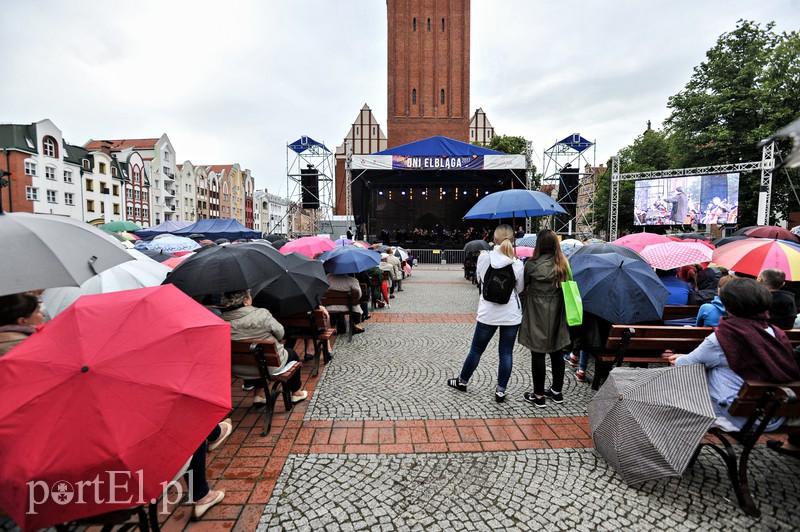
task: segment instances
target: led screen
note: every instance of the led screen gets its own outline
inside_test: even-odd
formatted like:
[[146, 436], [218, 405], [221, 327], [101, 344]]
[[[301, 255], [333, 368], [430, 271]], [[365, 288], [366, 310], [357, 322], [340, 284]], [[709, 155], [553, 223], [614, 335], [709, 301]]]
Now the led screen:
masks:
[[634, 221], [635, 225], [673, 225], [736, 224], [738, 216], [738, 196], [740, 175], [736, 173], [725, 174], [676, 177], [639, 181], [635, 182]]

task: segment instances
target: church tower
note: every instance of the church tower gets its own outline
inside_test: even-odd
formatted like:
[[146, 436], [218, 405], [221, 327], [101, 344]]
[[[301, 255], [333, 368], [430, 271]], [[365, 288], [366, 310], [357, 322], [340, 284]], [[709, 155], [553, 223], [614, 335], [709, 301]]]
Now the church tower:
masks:
[[445, 136], [464, 142], [469, 142], [470, 112], [470, 0], [387, 0], [388, 34], [388, 93], [387, 128], [388, 146], [393, 147], [437, 135]]

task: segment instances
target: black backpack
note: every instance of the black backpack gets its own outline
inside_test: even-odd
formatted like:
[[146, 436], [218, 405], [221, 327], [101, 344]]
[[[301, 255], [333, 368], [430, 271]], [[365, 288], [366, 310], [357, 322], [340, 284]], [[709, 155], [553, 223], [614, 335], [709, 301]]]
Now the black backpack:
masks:
[[483, 280], [483, 285], [482, 294], [484, 299], [489, 302], [504, 304], [508, 303], [515, 288], [516, 284], [516, 278], [514, 273], [513, 266], [510, 264], [506, 266], [498, 269], [489, 266]]

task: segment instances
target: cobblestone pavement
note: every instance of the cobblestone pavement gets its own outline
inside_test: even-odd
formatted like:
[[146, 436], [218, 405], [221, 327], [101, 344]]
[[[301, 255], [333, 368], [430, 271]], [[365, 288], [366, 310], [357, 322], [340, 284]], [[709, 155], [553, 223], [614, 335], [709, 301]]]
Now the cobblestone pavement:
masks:
[[[796, 487], [800, 472], [800, 462], [788, 460], [762, 448], [753, 453], [750, 484], [764, 517], [753, 520], [738, 509], [721, 460], [711, 450], [704, 451], [693, 468], [680, 478], [648, 482], [636, 487], [628, 487], [593, 449], [584, 449], [576, 439], [574, 448], [487, 452], [394, 454], [318, 453], [289, 454], [259, 524], [259, 530], [648, 530], [745, 530], [754, 527], [768, 530], [797, 528], [800, 505]], [[497, 405], [493, 397], [497, 368], [497, 341], [491, 342], [465, 394], [446, 387], [445, 380], [457, 374], [466, 355], [473, 333], [477, 291], [461, 278], [457, 268], [417, 268], [389, 309], [377, 310], [375, 322], [367, 322], [367, 333], [336, 344], [334, 363], [327, 367], [305, 412], [304, 423], [326, 420], [346, 426], [348, 421], [376, 422], [398, 420], [464, 420], [522, 418], [576, 417], [585, 423], [586, 405], [593, 393], [588, 385], [576, 383], [568, 366], [564, 387], [565, 404], [538, 410], [522, 400], [521, 393], [531, 388], [530, 359], [526, 349], [517, 346], [508, 402]], [[383, 318], [410, 313], [429, 313], [431, 324], [421, 320], [383, 322]], [[455, 323], [440, 323], [439, 314], [459, 315]]]

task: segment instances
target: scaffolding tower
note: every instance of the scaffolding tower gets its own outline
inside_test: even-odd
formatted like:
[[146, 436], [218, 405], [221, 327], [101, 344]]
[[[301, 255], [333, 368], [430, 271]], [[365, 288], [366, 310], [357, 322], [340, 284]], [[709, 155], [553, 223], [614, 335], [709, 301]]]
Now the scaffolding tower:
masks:
[[542, 189], [550, 194], [571, 214], [555, 216], [552, 220], [552, 229], [558, 234], [567, 234], [579, 239], [584, 239], [592, 236], [593, 220], [593, 201], [595, 185], [595, 173], [596, 143], [583, 138], [579, 133], [575, 133], [559, 141], [544, 151]]
[[[304, 236], [322, 234], [331, 234], [333, 230], [332, 220], [334, 195], [333, 190], [335, 167], [335, 156], [324, 144], [305, 135], [295, 141], [287, 144], [286, 158], [287, 170], [287, 187], [289, 202], [289, 210], [287, 214], [291, 236]], [[304, 204], [313, 206], [305, 208]]]

